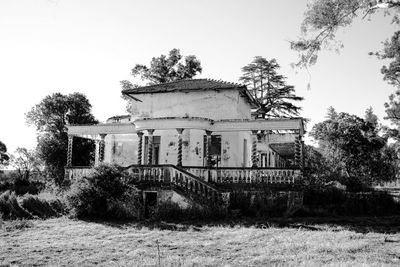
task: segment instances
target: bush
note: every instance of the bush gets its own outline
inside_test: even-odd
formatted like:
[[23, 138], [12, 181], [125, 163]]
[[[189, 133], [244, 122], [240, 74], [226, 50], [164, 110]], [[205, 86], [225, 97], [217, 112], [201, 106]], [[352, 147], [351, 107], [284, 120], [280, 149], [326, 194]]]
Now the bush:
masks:
[[304, 192], [304, 206], [300, 216], [374, 216], [393, 215], [400, 214], [400, 203], [396, 203], [391, 196], [383, 192], [376, 192], [372, 191], [366, 192], [357, 192], [359, 193], [342, 191], [335, 188], [329, 188], [320, 187], [316, 188], [307, 188]]
[[6, 220], [25, 219], [42, 218], [42, 219], [59, 216], [67, 212], [66, 206], [60, 198], [53, 196], [49, 199], [44, 198], [27, 194], [22, 197], [19, 197], [19, 200], [14, 192], [7, 191], [0, 195], [0, 218]]
[[21, 195], [28, 194], [36, 195], [37, 194], [45, 188], [45, 183], [44, 183], [40, 181], [32, 181], [24, 179], [16, 179], [14, 183], [14, 188], [13, 188], [17, 195]]
[[44, 219], [52, 217], [55, 217], [59, 215], [57, 211], [45, 200], [39, 199], [38, 197], [31, 195], [28, 194], [23, 197], [21, 201], [21, 205], [22, 207], [33, 215]]
[[7, 191], [0, 195], [0, 214], [2, 214], [2, 219], [6, 220], [15, 219], [29, 219], [33, 218], [32, 214], [31, 214], [20, 206], [14, 192]]
[[78, 218], [99, 219], [137, 219], [141, 217], [141, 211], [140, 196], [135, 187], [129, 185], [128, 180], [119, 167], [112, 165], [102, 165], [95, 168], [95, 172], [90, 176], [82, 179], [73, 184], [67, 196], [68, 201], [72, 209], [72, 214]]

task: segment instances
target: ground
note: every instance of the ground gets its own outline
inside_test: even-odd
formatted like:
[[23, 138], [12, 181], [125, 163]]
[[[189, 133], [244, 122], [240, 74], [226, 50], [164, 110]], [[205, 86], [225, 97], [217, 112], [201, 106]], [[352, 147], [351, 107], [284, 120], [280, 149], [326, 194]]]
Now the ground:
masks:
[[37, 220], [22, 225], [28, 228], [16, 229], [5, 222], [0, 231], [0, 266], [11, 265], [89, 266], [93, 265], [114, 266], [263, 266], [272, 264], [309, 265], [389, 265], [398, 266], [400, 262], [400, 232], [388, 234], [376, 232], [362, 233], [336, 226], [315, 225], [309, 229], [307, 225], [294, 224], [290, 227], [269, 227], [271, 224], [252, 226], [199, 226], [163, 224], [154, 227], [143, 226], [136, 224], [123, 224], [79, 221], [65, 218]]

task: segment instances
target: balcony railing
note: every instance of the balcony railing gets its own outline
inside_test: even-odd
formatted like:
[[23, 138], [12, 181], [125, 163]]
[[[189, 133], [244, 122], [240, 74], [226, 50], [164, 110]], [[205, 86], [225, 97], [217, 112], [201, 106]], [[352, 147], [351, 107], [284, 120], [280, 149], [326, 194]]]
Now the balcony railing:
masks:
[[234, 168], [229, 167], [221, 168], [212, 168], [189, 166], [191, 167], [184, 167], [184, 169], [207, 182], [218, 183], [216, 184], [237, 183], [256, 183], [279, 184], [293, 184], [299, 182], [301, 175], [301, 169], [271, 168]]
[[82, 178], [85, 177], [86, 177], [92, 174], [94, 170], [92, 167], [87, 166], [81, 167], [83, 166], [73, 166], [69, 167], [65, 167], [65, 178], [70, 181], [72, 182]]
[[[256, 183], [275, 184], [294, 184], [300, 181], [301, 177], [301, 169], [275, 168], [236, 168], [232, 167], [218, 168], [210, 168], [193, 166], [178, 168], [173, 165], [132, 165], [124, 169], [129, 173], [131, 177], [137, 181], [141, 181], [163, 183], [180, 183], [180, 177], [182, 176], [183, 182], [189, 181], [197, 181], [196, 183], [206, 182], [206, 186], [208, 182], [216, 184], [241, 183], [248, 183], [252, 184]], [[89, 175], [93, 173], [92, 167], [66, 167], [66, 178], [72, 181]]]

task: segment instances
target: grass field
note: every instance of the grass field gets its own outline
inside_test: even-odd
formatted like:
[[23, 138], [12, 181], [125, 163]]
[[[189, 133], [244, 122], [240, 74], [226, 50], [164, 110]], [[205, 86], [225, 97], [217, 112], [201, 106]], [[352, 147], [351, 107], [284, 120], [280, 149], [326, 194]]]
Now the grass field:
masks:
[[342, 226], [330, 226], [317, 224], [312, 227], [297, 224], [297, 227], [268, 227], [268, 225], [249, 226], [195, 226], [162, 224], [157, 227], [139, 225], [78, 221], [65, 218], [38, 220], [20, 224], [13, 222], [4, 222], [0, 231], [0, 265], [67, 266], [89, 266], [94, 265], [115, 266], [264, 266], [273, 264], [278, 265], [339, 265], [343, 266], [360, 265], [379, 265], [400, 266], [400, 230], [388, 234], [377, 231], [362, 233], [346, 229]]

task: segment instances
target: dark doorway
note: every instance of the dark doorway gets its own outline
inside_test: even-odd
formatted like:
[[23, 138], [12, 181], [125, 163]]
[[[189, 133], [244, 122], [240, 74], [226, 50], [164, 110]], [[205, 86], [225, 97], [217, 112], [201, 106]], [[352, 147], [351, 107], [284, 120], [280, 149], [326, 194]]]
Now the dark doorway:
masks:
[[145, 208], [144, 212], [145, 218], [149, 218], [153, 213], [155, 209], [157, 206], [157, 192], [144, 192], [144, 208]]

